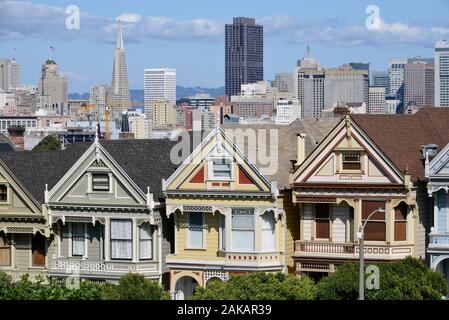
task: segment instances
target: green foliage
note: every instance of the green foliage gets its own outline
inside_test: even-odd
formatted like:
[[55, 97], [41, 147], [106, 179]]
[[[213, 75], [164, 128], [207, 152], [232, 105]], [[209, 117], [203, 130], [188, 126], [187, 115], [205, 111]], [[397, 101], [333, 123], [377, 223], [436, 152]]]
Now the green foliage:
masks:
[[162, 288], [157, 282], [146, 279], [142, 275], [130, 274], [124, 275], [121, 279], [119, 285], [108, 283], [102, 283], [92, 282], [87, 280], [76, 283], [72, 281], [67, 281], [64, 283], [59, 283], [54, 279], [45, 282], [43, 277], [37, 277], [33, 280], [26, 274], [22, 276], [20, 280], [14, 283], [11, 282], [11, 278], [3, 272], [0, 272], [0, 300], [149, 300], [170, 299], [169, 295]]
[[141, 275], [129, 273], [121, 277], [118, 287], [119, 296], [121, 300], [154, 300], [169, 299], [169, 297], [164, 291], [160, 285], [156, 282], [145, 278]]
[[192, 298], [195, 300], [311, 300], [315, 298], [316, 292], [316, 287], [312, 280], [305, 276], [299, 278], [293, 275], [286, 275], [282, 273], [275, 274], [271, 273], [259, 272], [236, 276], [225, 282], [217, 281], [211, 282], [204, 288], [197, 288]]
[[61, 143], [56, 137], [52, 136], [49, 135], [42, 139], [32, 150], [35, 151], [43, 151], [60, 150], [61, 148]]
[[[447, 294], [447, 286], [441, 273], [435, 272], [427, 267], [424, 261], [415, 258], [409, 257], [404, 260], [392, 263], [377, 263], [379, 270], [380, 282], [379, 289], [365, 290], [365, 299], [370, 300], [432, 300], [439, 299]], [[321, 280], [318, 285], [318, 299], [329, 300], [354, 300], [358, 298], [358, 291], [359, 271], [358, 264], [352, 263], [340, 266], [334, 274]]]

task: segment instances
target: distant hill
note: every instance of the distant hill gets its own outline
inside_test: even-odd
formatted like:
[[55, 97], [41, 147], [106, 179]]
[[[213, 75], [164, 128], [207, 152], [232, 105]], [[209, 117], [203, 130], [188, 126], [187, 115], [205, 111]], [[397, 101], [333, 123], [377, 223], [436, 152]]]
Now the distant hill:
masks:
[[[210, 95], [211, 97], [222, 96], [224, 95], [224, 87], [214, 88], [193, 87], [189, 87], [177, 86], [176, 89], [177, 100], [198, 94], [205, 93]], [[144, 89], [130, 89], [131, 102], [140, 102], [144, 101]], [[89, 99], [89, 93], [87, 92], [82, 94], [78, 93], [69, 93], [69, 99], [73, 100], [84, 99]]]

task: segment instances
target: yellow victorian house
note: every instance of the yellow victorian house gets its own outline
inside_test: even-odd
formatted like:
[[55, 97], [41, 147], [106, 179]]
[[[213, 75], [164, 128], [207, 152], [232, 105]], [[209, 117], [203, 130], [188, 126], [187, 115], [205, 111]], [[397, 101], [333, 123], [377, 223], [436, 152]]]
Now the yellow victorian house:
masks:
[[[166, 198], [166, 211], [168, 216], [174, 215], [174, 253], [168, 256], [166, 260], [170, 273], [170, 289], [175, 299], [181, 299], [192, 294], [196, 286], [205, 286], [210, 279], [227, 280], [231, 275], [254, 271], [265, 271], [270, 272], [285, 271], [285, 256], [283, 252], [284, 235], [282, 211], [277, 207], [277, 200], [278, 191], [275, 182], [271, 182], [249, 161], [223, 129], [216, 126], [183, 162], [168, 180], [163, 181], [163, 188]], [[189, 144], [191, 139], [184, 139], [179, 144]]]

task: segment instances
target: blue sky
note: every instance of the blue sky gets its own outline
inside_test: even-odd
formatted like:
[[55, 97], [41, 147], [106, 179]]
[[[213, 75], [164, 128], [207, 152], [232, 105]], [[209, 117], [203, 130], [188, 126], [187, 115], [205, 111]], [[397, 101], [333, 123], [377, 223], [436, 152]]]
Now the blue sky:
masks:
[[[233, 16], [251, 16], [264, 25], [265, 38], [264, 79], [273, 79], [275, 72], [293, 72], [297, 59], [304, 55], [306, 44], [310, 44], [313, 56], [321, 61], [322, 65], [330, 67], [349, 62], [370, 62], [373, 70], [386, 70], [389, 59], [416, 56], [433, 56], [433, 44], [439, 39], [449, 39], [449, 2], [443, 0], [409, 1], [347, 0], [343, 1], [257, 0], [166, 0], [162, 1], [146, 0], [81, 0], [59, 1], [47, 0], [25, 1], [0, 0], [0, 57], [9, 57], [15, 47], [17, 61], [22, 64], [22, 82], [26, 84], [37, 84], [42, 63], [49, 55], [49, 45], [57, 49], [52, 55], [69, 79], [69, 92], [87, 92], [91, 84], [110, 83], [115, 35], [115, 21], [119, 16], [124, 22], [124, 36], [130, 84], [130, 88], [143, 88], [143, 68], [167, 66], [177, 69], [178, 85], [216, 87], [224, 85], [224, 24], [232, 22]], [[77, 5], [81, 11], [80, 30], [69, 30], [65, 27], [66, 9], [70, 5]], [[370, 4], [379, 7], [380, 29], [370, 30], [364, 25], [368, 15], [365, 11]]]

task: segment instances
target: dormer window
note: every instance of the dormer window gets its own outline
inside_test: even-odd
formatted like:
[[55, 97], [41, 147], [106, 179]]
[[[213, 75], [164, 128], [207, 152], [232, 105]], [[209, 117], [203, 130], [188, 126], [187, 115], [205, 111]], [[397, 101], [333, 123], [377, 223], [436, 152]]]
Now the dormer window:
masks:
[[223, 158], [217, 158], [219, 159], [214, 159], [212, 160], [213, 172], [213, 178], [215, 179], [226, 180], [231, 179], [231, 169], [232, 163], [231, 159]]
[[92, 175], [92, 190], [94, 191], [109, 192], [110, 183], [109, 182], [109, 174], [105, 173], [106, 174], [100, 173], [95, 173], [93, 174]]
[[342, 154], [342, 169], [345, 170], [361, 170], [361, 157], [360, 152], [345, 152], [343, 153]]

